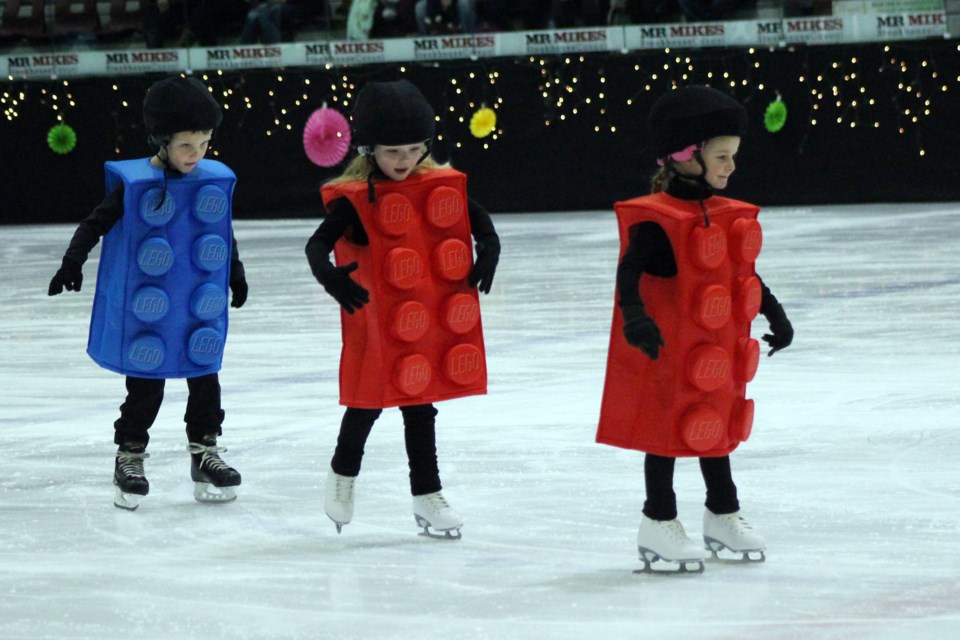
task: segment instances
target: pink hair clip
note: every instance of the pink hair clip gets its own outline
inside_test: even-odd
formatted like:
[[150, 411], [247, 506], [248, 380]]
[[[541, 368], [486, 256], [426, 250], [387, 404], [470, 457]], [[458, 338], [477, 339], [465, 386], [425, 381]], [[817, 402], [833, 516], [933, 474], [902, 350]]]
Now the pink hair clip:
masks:
[[668, 158], [664, 159], [658, 159], [657, 162], [659, 166], [663, 166], [666, 164], [666, 160], [669, 159], [679, 162], [687, 161], [693, 159], [696, 152], [702, 151], [702, 143], [692, 145], [680, 151], [669, 154]]

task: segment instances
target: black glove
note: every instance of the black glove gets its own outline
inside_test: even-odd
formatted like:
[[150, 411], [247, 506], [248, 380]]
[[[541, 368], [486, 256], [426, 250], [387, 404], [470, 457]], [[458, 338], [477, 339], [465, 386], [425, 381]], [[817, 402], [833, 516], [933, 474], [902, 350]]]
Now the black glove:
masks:
[[64, 288], [69, 291], [75, 291], [79, 292], [81, 289], [83, 278], [81, 265], [70, 258], [64, 257], [60, 268], [53, 277], [48, 288], [48, 295], [51, 296], [59, 294], [63, 292]]
[[629, 344], [640, 349], [653, 360], [658, 359], [659, 349], [664, 343], [659, 329], [653, 320], [646, 313], [642, 304], [623, 306], [622, 311], [625, 320], [623, 330], [625, 338]]
[[794, 336], [794, 330], [781, 305], [778, 303], [769, 307], [764, 313], [769, 323], [771, 333], [762, 336], [762, 340], [766, 342], [771, 348], [768, 353], [768, 357], [791, 344]]
[[468, 277], [468, 283], [471, 288], [478, 285], [478, 290], [486, 295], [490, 292], [493, 280], [499, 260], [500, 250], [499, 242], [493, 241], [477, 242], [477, 259]]
[[353, 280], [349, 274], [358, 268], [358, 263], [355, 261], [347, 265], [336, 267], [331, 264], [317, 275], [317, 279], [326, 291], [330, 295], [350, 314], [363, 307], [369, 300], [369, 291]]
[[241, 277], [232, 280], [229, 284], [232, 294], [231, 308], [239, 308], [243, 306], [247, 299], [249, 290], [247, 282], [244, 276], [239, 276]]

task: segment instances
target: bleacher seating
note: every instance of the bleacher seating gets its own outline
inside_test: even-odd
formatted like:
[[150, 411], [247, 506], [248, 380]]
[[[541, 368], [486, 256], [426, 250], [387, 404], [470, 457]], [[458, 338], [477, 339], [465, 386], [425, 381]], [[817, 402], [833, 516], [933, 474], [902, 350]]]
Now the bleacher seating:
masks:
[[12, 41], [24, 39], [42, 39], [47, 35], [45, 15], [45, 0], [4, 0], [2, 19], [0, 23], [0, 37], [5, 41]]
[[100, 20], [97, 11], [96, 0], [54, 0], [52, 19], [46, 27], [48, 35], [52, 37], [75, 35], [83, 35], [94, 36], [100, 29]]

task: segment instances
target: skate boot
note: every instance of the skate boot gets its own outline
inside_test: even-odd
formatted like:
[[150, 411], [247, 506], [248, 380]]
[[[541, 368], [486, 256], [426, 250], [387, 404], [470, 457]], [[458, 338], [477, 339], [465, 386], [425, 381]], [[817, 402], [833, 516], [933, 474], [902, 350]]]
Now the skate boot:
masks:
[[235, 487], [241, 485], [241, 474], [221, 460], [219, 454], [227, 449], [216, 445], [216, 435], [205, 435], [199, 443], [192, 442], [188, 443], [188, 450], [191, 454], [191, 478], [195, 482], [194, 497], [198, 502], [207, 503], [225, 503], [234, 501], [236, 497]]
[[117, 488], [114, 501], [116, 507], [132, 511], [136, 510], [142, 497], [147, 495], [149, 491], [149, 482], [145, 477], [143, 460], [149, 456], [145, 451], [145, 444], [141, 442], [125, 442], [120, 445], [116, 454], [114, 484]]
[[424, 527], [420, 535], [434, 538], [459, 540], [461, 536], [460, 529], [463, 525], [463, 521], [459, 514], [450, 506], [440, 491], [432, 493], [413, 497], [413, 509], [415, 520], [418, 526]]
[[728, 514], [716, 515], [706, 508], [703, 518], [703, 537], [705, 545], [711, 552], [714, 558], [720, 558], [718, 552], [725, 549], [741, 555], [738, 560], [746, 562], [763, 562], [765, 558], [765, 540], [753, 531], [751, 526], [747, 523], [739, 511]]
[[325, 512], [334, 523], [339, 534], [342, 530], [342, 526], [351, 522], [354, 508], [354, 488], [356, 477], [339, 475], [330, 468], [328, 472], [325, 489]]
[[[702, 573], [704, 569], [704, 561], [707, 556], [705, 549], [688, 538], [679, 519], [660, 521], [643, 516], [638, 531], [637, 542], [640, 558], [644, 563], [644, 568], [636, 573], [672, 572], [679, 573], [693, 572]], [[677, 564], [677, 569], [653, 570], [651, 564], [659, 560]]]

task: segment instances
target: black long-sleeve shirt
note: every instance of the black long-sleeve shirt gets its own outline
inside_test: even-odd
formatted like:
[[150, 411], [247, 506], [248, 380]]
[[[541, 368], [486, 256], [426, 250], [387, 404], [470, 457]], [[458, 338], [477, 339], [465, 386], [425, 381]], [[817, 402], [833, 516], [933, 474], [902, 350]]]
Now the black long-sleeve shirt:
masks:
[[[80, 223], [72, 238], [68, 248], [64, 256], [82, 266], [88, 258], [90, 252], [124, 215], [124, 188], [121, 183], [95, 207], [91, 214]], [[231, 267], [230, 277], [233, 282], [245, 277], [244, 267], [240, 259], [235, 236], [232, 240]]]
[[[313, 274], [317, 277], [332, 265], [329, 255], [338, 240], [346, 235], [351, 242], [363, 246], [369, 244], [368, 237], [356, 210], [347, 198], [339, 198], [331, 202], [324, 219], [306, 245], [306, 254]], [[479, 247], [486, 245], [499, 247], [499, 239], [489, 214], [484, 207], [468, 197], [468, 214], [472, 233]]]
[[[628, 306], [641, 305], [638, 283], [642, 274], [668, 278], [677, 275], [677, 265], [669, 239], [661, 226], [655, 222], [647, 221], [633, 226], [630, 230], [630, 242], [617, 270], [617, 286], [621, 308]], [[692, 183], [675, 177], [668, 185], [666, 192], [673, 197], [684, 200], [705, 200], [712, 196], [712, 191], [700, 183]], [[760, 281], [762, 294], [760, 312], [767, 316], [767, 311], [779, 303], [757, 274]]]

